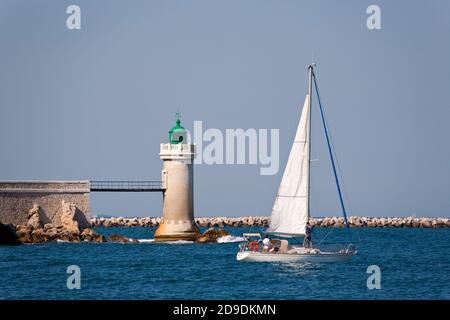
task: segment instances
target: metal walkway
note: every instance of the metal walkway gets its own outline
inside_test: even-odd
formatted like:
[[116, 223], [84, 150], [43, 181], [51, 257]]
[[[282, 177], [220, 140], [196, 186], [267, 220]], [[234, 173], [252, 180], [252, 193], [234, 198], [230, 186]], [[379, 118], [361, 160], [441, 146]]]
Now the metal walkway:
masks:
[[162, 181], [90, 181], [90, 191], [93, 192], [161, 192], [165, 190], [164, 186]]

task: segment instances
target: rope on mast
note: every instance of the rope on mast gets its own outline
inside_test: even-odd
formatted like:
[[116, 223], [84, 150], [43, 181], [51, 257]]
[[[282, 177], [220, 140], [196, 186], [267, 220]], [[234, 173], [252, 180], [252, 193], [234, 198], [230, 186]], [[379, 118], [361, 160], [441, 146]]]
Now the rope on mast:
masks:
[[345, 222], [346, 230], [348, 231], [350, 239], [350, 243], [352, 243], [352, 236], [349, 225], [348, 221], [345, 207], [340, 186], [338, 177], [337, 175], [335, 163], [332, 150], [331, 149], [329, 136], [327, 127], [321, 102], [317, 84], [316, 79], [315, 73], [312, 72], [314, 83], [315, 90], [317, 95], [320, 112], [322, 121], [324, 128], [326, 140], [331, 162], [335, 180], [336, 185], [343, 214]]

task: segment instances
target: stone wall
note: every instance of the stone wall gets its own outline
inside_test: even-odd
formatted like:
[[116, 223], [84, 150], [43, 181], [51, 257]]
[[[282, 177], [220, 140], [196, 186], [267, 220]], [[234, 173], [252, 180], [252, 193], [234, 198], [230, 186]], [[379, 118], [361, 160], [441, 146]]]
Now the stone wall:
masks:
[[7, 224], [24, 225], [27, 223], [28, 215], [33, 206], [39, 206], [40, 215], [43, 223], [50, 223], [57, 225], [61, 225], [61, 217], [63, 210], [62, 202], [74, 204], [76, 207], [76, 213], [81, 228], [88, 227], [90, 219], [90, 185], [89, 181], [0, 181], [0, 222]]

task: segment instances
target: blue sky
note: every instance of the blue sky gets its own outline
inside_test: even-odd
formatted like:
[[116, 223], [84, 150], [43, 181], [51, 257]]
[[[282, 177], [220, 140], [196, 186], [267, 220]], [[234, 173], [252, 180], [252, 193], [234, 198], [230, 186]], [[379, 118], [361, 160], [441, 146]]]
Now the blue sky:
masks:
[[[20, 1], [0, 0], [0, 147], [0, 179], [151, 180], [160, 179], [159, 143], [167, 141], [167, 131], [173, 125], [175, 112], [180, 109], [184, 126], [192, 130], [194, 120], [202, 120], [204, 128], [280, 128], [280, 172], [275, 176], [261, 176], [256, 165], [195, 165], [195, 210], [197, 216], [269, 215], [273, 203], [296, 128], [306, 89], [306, 66], [312, 59], [319, 64], [316, 71], [353, 215], [385, 215], [450, 216], [450, 152], [449, 148], [450, 90], [449, 1], [93, 1]], [[317, 120], [313, 115], [313, 156], [321, 160], [313, 164], [313, 215], [339, 215], [337, 197]], [[92, 194], [93, 213], [134, 216], [161, 215], [161, 194], [111, 194]], [[65, 9], [71, 4], [79, 4], [82, 14], [82, 30], [67, 30]], [[366, 8], [373, 3], [381, 7], [381, 30], [368, 30]]]

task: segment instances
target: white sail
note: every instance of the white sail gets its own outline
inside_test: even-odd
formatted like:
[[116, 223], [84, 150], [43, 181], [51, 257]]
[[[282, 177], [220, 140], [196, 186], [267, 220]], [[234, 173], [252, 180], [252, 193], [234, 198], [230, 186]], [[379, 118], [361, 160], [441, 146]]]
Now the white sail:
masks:
[[291, 235], [304, 235], [306, 224], [309, 218], [309, 180], [310, 150], [309, 146], [310, 142], [310, 114], [309, 95], [307, 95], [305, 101], [295, 138], [282, 179], [272, 211], [268, 232], [273, 233]]

